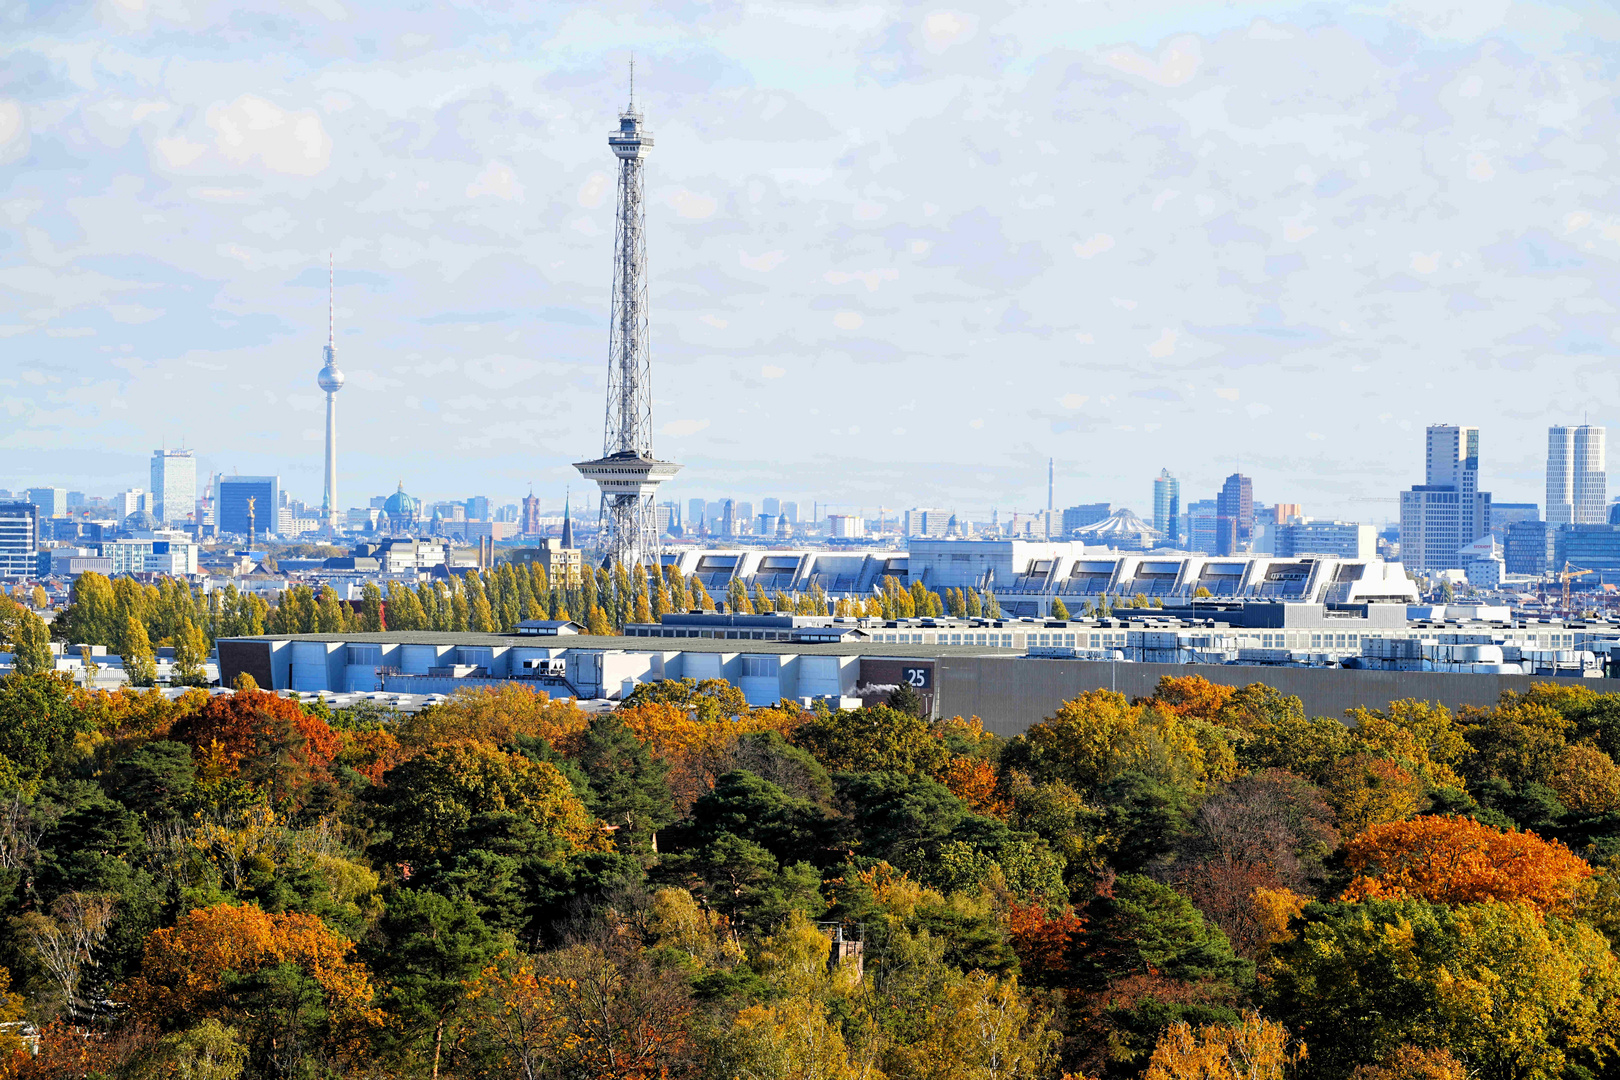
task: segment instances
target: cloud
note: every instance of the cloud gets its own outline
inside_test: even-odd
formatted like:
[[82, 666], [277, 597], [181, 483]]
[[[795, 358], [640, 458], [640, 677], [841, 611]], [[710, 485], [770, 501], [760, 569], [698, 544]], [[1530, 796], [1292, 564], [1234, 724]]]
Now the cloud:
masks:
[[28, 152], [29, 140], [24, 111], [20, 103], [14, 101], [0, 100], [0, 162], [18, 160]]
[[693, 435], [710, 427], [710, 420], [706, 419], [685, 419], [669, 421], [662, 425], [659, 430], [660, 434], [681, 437]]
[[1489, 157], [1482, 152], [1476, 151], [1469, 155], [1467, 163], [1467, 175], [1472, 180], [1483, 182], [1492, 180], [1495, 175], [1495, 169]]
[[1145, 347], [1148, 355], [1157, 358], [1167, 357], [1175, 353], [1179, 335], [1177, 331], [1167, 328], [1162, 330], [1158, 338]]
[[824, 280], [831, 284], [840, 285], [856, 281], [863, 283], [869, 292], [875, 292], [883, 282], [897, 281], [899, 274], [895, 268], [880, 268], [866, 271], [827, 271], [824, 275]]
[[466, 197], [471, 198], [492, 197], [511, 202], [523, 202], [524, 189], [513, 169], [503, 162], [491, 160], [466, 187]]
[[761, 367], [761, 377], [769, 379], [776, 379], [784, 377], [786, 373], [785, 369], [774, 365], [766, 364]]
[[1088, 395], [1072, 392], [1060, 397], [1059, 402], [1063, 408], [1073, 410], [1081, 408], [1089, 399]]
[[711, 327], [718, 329], [725, 329], [729, 324], [726, 320], [715, 315], [711, 314], [706, 314], [700, 317], [699, 321]]
[[1430, 253], [1413, 252], [1410, 257], [1410, 269], [1414, 272], [1422, 274], [1434, 273], [1437, 269], [1441, 253], [1437, 251]]
[[611, 181], [605, 173], [597, 172], [591, 174], [579, 188], [577, 196], [577, 201], [580, 206], [586, 208], [596, 208], [602, 205], [611, 187]]
[[268, 171], [299, 176], [313, 176], [326, 169], [331, 160], [332, 142], [314, 110], [290, 112], [265, 99], [245, 94], [228, 104], [217, 104], [208, 110], [206, 123], [215, 133], [215, 149], [227, 161], [238, 166], [256, 162]]
[[1239, 401], [1240, 393], [1239, 389], [1235, 388], [1222, 387], [1214, 390], [1215, 395], [1223, 400], [1232, 401]]
[[1162, 49], [1157, 59], [1149, 58], [1133, 48], [1117, 48], [1103, 55], [1103, 62], [1114, 69], [1166, 87], [1182, 86], [1195, 76], [1202, 62], [1202, 47], [1198, 37], [1182, 36], [1173, 40]]
[[834, 325], [843, 330], [857, 330], [864, 324], [864, 319], [859, 313], [851, 311], [839, 311], [833, 318]]
[[769, 251], [757, 256], [751, 256], [739, 248], [738, 253], [739, 264], [745, 268], [756, 272], [767, 273], [774, 269], [787, 259], [786, 253], [780, 250]]
[[925, 46], [930, 53], [940, 53], [953, 46], [971, 39], [976, 33], [979, 19], [976, 15], [947, 10], [933, 11], [923, 18], [922, 30]]
[[975, 429], [981, 429], [985, 426], [983, 418], [974, 418], [968, 422], [968, 427]]
[[664, 195], [664, 200], [682, 219], [697, 220], [706, 219], [714, 214], [718, 205], [715, 199], [682, 188]]
[[1073, 245], [1074, 254], [1083, 259], [1088, 259], [1112, 249], [1116, 245], [1113, 237], [1104, 233], [1097, 233], [1082, 242]]

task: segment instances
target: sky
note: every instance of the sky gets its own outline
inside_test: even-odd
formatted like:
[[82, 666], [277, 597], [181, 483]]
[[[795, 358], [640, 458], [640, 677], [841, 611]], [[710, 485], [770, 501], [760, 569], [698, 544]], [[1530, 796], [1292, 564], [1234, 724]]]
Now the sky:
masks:
[[1381, 521], [1397, 515], [1397, 490], [1422, 480], [1423, 427], [1448, 422], [1482, 428], [1482, 485], [1499, 501], [1540, 501], [1548, 424], [1619, 424], [1620, 193], [1615, 184], [1620, 16], [1602, 6], [1478, 0], [1346, 4], [1093, 0], [970, 5], [762, 2], [362, 4], [353, 0], [0, 2], [0, 487], [60, 486], [96, 494], [143, 486], [158, 446], [193, 446], [205, 471], [278, 474], [294, 496], [320, 503], [324, 400], [315, 383], [327, 330], [327, 259], [335, 261], [341, 506], [396, 488], [421, 496], [590, 501], [571, 465], [601, 450], [616, 166], [605, 140], [627, 102], [627, 62], [636, 58], [636, 104], [655, 140], [646, 180], [656, 451], [685, 465], [668, 497], [792, 498], [845, 511], [944, 506], [974, 519], [1045, 507], [1048, 457], [1056, 459], [1056, 505], [1105, 500], [1150, 515], [1152, 478], [1164, 467], [1181, 478], [1183, 502], [1213, 497], [1226, 473], [1250, 474], [1257, 503], [1299, 502], [1307, 515]]

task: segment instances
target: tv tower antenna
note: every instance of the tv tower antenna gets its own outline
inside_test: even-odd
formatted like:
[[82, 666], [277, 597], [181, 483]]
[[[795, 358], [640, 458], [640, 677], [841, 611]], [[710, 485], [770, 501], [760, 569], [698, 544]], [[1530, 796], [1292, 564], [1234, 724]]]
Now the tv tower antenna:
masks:
[[584, 477], [595, 482], [601, 490], [600, 519], [597, 542], [606, 563], [631, 567], [644, 563], [657, 570], [661, 549], [654, 499], [659, 485], [677, 474], [681, 465], [656, 459], [653, 450], [651, 404], [650, 347], [648, 323], [644, 185], [644, 159], [654, 144], [633, 104], [633, 59], [630, 103], [607, 142], [619, 161], [607, 397], [602, 458], [574, 464]]

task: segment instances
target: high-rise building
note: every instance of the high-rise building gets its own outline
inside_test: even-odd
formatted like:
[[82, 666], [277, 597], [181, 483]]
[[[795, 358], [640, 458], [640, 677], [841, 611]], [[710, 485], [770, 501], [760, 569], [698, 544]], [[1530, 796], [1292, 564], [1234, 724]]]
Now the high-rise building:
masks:
[[196, 460], [194, 451], [161, 449], [153, 454], [150, 469], [151, 490], [153, 497], [152, 514], [163, 525], [185, 524], [194, 513], [197, 494]]
[[1275, 555], [1279, 557], [1296, 557], [1306, 555], [1321, 555], [1349, 559], [1369, 560], [1376, 557], [1376, 537], [1373, 525], [1338, 521], [1270, 522], [1276, 533]]
[[913, 508], [904, 512], [902, 526], [904, 535], [910, 537], [917, 536], [944, 537], [947, 532], [950, 515], [947, 510], [931, 508]]
[[1187, 506], [1187, 533], [1190, 546], [1193, 550], [1211, 553], [1215, 551], [1216, 537], [1216, 519], [1217, 499], [1195, 500]]
[[773, 519], [781, 514], [780, 508], [781, 504], [779, 499], [775, 497], [767, 497], [762, 500], [761, 507], [761, 512], [770, 515]]
[[738, 501], [734, 504], [733, 511], [734, 520], [739, 531], [745, 533], [750, 532], [754, 521], [754, 508], [751, 502], [745, 501]]
[[67, 489], [59, 488], [31, 488], [26, 491], [27, 501], [38, 507], [40, 517], [61, 517], [67, 514]]
[[248, 499], [253, 498], [253, 522], [255, 537], [259, 538], [279, 528], [279, 509], [282, 502], [278, 476], [221, 476], [217, 477], [215, 495], [216, 515], [220, 531], [245, 535], [249, 532]]
[[1064, 509], [1059, 520], [1058, 530], [1065, 539], [1071, 536], [1076, 529], [1103, 521], [1112, 515], [1111, 503], [1103, 502], [1091, 504], [1081, 504]]
[[799, 521], [799, 509], [796, 501], [783, 501], [780, 505], [780, 513], [786, 520], [789, 525], [796, 525]]
[[0, 578], [21, 579], [35, 576], [38, 569], [39, 528], [40, 508], [33, 501], [0, 502]]
[[[1162, 469], [1159, 477], [1155, 478], [1153, 488], [1153, 526], [1165, 539], [1171, 547], [1179, 545], [1180, 492], [1179, 480], [1166, 469]], [[1070, 531], [1065, 524], [1065, 535]]]
[[1215, 555], [1232, 555], [1244, 550], [1253, 538], [1254, 510], [1251, 478], [1235, 472], [1227, 478], [1216, 500], [1216, 522]]
[[464, 503], [466, 520], [490, 520], [490, 499], [486, 496], [477, 496], [467, 499]]
[[653, 451], [652, 398], [647, 296], [646, 233], [643, 162], [654, 143], [633, 103], [633, 67], [630, 101], [608, 143], [619, 162], [606, 417], [602, 458], [576, 464], [582, 475], [598, 484], [601, 494], [598, 545], [609, 561], [628, 567], [645, 563], [657, 568], [662, 548], [655, 510], [655, 497], [659, 485], [675, 476], [681, 466], [656, 459]]
[[1577, 427], [1555, 426], [1549, 428], [1546, 473], [1546, 519], [1549, 525], [1602, 523], [1606, 521], [1606, 429], [1600, 426], [1582, 425]]
[[132, 514], [145, 510], [151, 513], [153, 500], [151, 494], [140, 489], [130, 489], [113, 497], [112, 501], [117, 517], [120, 522]]
[[1490, 494], [1478, 490], [1480, 431], [1476, 428], [1434, 424], [1426, 430], [1426, 482], [1400, 493], [1402, 561], [1408, 569], [1423, 570], [1462, 569], [1461, 549], [1490, 531]]
[[731, 537], [736, 535], [737, 527], [734, 502], [730, 499], [723, 499], [721, 503], [721, 508], [718, 519], [719, 523], [718, 534], [722, 537]]

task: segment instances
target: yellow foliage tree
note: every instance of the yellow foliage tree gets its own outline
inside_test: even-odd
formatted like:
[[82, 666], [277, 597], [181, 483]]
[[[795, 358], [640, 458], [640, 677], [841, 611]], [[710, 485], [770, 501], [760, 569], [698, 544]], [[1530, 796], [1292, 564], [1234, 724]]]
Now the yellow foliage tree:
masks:
[[1290, 1068], [1305, 1058], [1305, 1047], [1292, 1041], [1286, 1029], [1280, 1024], [1248, 1012], [1237, 1025], [1208, 1024], [1195, 1029], [1184, 1022], [1173, 1023], [1157, 1041], [1143, 1080], [1283, 1080]]

